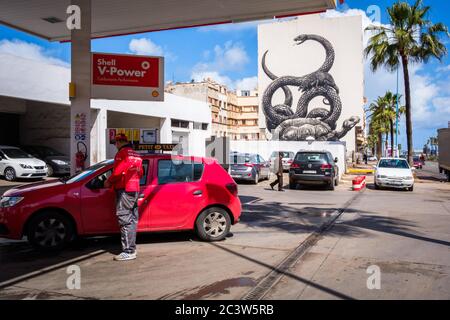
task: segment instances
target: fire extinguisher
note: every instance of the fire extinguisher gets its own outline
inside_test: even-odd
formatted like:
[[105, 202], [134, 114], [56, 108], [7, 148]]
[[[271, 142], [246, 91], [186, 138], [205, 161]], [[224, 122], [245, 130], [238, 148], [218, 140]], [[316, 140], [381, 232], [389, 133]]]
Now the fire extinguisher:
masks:
[[[83, 142], [79, 141], [77, 144], [77, 153], [75, 154], [76, 166], [76, 171], [81, 171], [84, 169], [86, 158], [87, 160], [87, 148], [85, 144]], [[80, 146], [84, 147], [84, 151], [81, 150]]]

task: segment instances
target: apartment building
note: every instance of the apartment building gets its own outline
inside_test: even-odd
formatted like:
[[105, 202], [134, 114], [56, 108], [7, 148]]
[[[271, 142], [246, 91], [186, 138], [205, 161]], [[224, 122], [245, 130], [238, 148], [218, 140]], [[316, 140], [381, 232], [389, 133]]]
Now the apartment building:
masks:
[[265, 140], [264, 130], [260, 129], [258, 124], [259, 112], [259, 103], [257, 90], [245, 90], [229, 91], [227, 87], [210, 79], [206, 79], [201, 82], [180, 83], [168, 84], [166, 87], [166, 92], [206, 102], [210, 105], [212, 124], [212, 135], [219, 137], [228, 137], [234, 140]]

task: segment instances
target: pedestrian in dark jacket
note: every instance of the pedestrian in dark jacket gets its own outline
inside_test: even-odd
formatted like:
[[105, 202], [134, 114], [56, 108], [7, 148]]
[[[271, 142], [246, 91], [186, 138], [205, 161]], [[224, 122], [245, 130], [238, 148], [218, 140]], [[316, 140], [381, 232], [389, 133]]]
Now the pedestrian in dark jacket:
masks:
[[137, 203], [140, 185], [139, 181], [143, 174], [142, 169], [142, 160], [139, 154], [133, 150], [125, 134], [120, 134], [115, 137], [115, 144], [118, 150], [114, 160], [113, 172], [109, 178], [105, 181], [105, 187], [114, 189], [116, 193], [116, 213], [121, 233], [122, 253], [114, 257], [114, 260], [119, 261], [131, 260], [136, 259], [136, 235], [138, 219], [138, 208]]
[[274, 160], [274, 170], [273, 170], [276, 175], [277, 179], [270, 184], [270, 185], [273, 190], [274, 188], [274, 186], [278, 184], [278, 191], [284, 191], [283, 188], [283, 166], [282, 162], [283, 154], [282, 152], [279, 152], [278, 158]]

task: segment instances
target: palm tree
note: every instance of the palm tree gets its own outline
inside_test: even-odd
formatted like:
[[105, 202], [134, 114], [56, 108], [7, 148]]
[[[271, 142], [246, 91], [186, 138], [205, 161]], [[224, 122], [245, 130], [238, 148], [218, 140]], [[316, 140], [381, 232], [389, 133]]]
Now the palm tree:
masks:
[[370, 38], [369, 43], [365, 50], [366, 57], [370, 57], [371, 67], [374, 72], [381, 66], [385, 66], [390, 71], [394, 71], [398, 69], [401, 61], [403, 72], [405, 92], [406, 124], [408, 161], [412, 164], [413, 141], [412, 140], [412, 118], [409, 67], [409, 62], [426, 62], [432, 57], [441, 60], [447, 53], [446, 47], [440, 39], [441, 35], [449, 36], [447, 28], [443, 23], [439, 23], [433, 24], [427, 17], [430, 6], [423, 6], [422, 0], [417, 0], [412, 6], [404, 1], [399, 1], [392, 5], [388, 10], [389, 22], [389, 26], [378, 26], [372, 25], [366, 28], [366, 31], [371, 31], [375, 34]]
[[390, 131], [390, 125], [389, 120], [390, 114], [386, 111], [388, 111], [388, 103], [384, 97], [379, 96], [376, 101], [370, 104], [368, 111], [373, 112], [367, 117], [371, 117], [370, 128], [368, 133], [376, 136], [377, 146], [377, 157], [380, 158], [382, 149], [383, 148], [382, 143], [382, 136], [383, 134], [387, 135]]
[[405, 113], [405, 106], [399, 106], [398, 116], [396, 110], [397, 100], [399, 101], [401, 99], [401, 95], [394, 94], [388, 90], [382, 98], [384, 102], [383, 109], [379, 111], [382, 113], [381, 117], [385, 119], [389, 122], [390, 139], [392, 153], [394, 149], [394, 126], [397, 116], [399, 117]]

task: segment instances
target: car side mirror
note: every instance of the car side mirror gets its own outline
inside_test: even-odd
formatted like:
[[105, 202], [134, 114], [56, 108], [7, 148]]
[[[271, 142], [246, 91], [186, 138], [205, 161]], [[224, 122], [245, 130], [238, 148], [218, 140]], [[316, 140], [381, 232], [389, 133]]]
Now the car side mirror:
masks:
[[337, 163], [338, 162], [338, 158], [336, 157], [335, 156], [334, 162]]
[[378, 167], [375, 165], [373, 165], [373, 168], [376, 169]]

